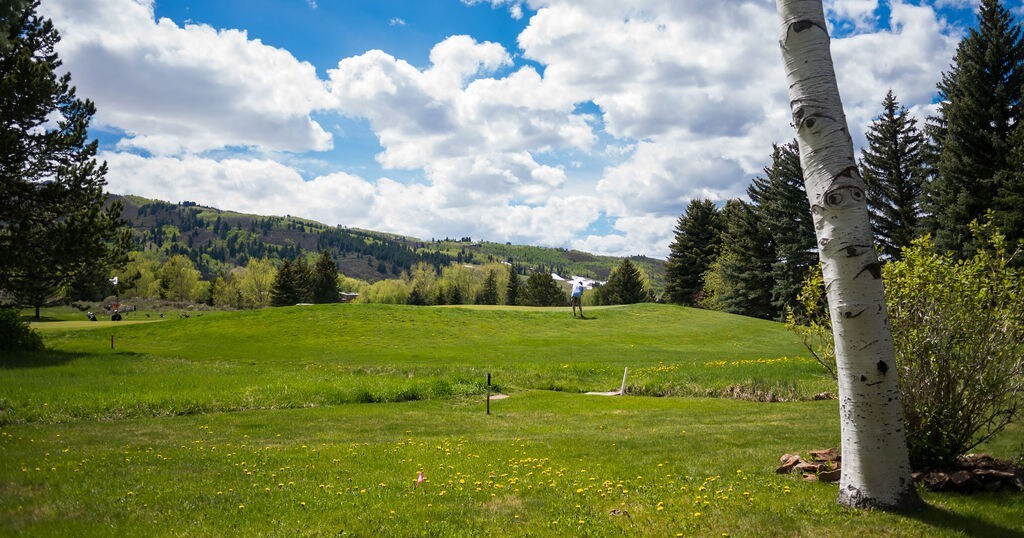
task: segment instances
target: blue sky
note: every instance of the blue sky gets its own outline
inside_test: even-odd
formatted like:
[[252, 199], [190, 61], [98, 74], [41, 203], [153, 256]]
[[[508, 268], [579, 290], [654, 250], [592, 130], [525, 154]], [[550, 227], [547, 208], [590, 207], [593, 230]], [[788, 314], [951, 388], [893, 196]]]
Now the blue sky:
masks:
[[[739, 196], [767, 163], [772, 144], [792, 138], [772, 0], [168, 0], [42, 0], [41, 11], [52, 18], [63, 36], [58, 50], [80, 93], [98, 104], [92, 131], [100, 140], [110, 191], [256, 213], [298, 215], [326, 222], [430, 238], [450, 236], [574, 248], [605, 254], [666, 256], [674, 224], [691, 198], [720, 201]], [[949, 64], [959, 38], [974, 21], [974, 0], [834, 0], [824, 2], [833, 34], [833, 53], [848, 120], [857, 147], [888, 88], [920, 119], [934, 110], [935, 83]], [[1005, 3], [1019, 16], [1020, 0]]]

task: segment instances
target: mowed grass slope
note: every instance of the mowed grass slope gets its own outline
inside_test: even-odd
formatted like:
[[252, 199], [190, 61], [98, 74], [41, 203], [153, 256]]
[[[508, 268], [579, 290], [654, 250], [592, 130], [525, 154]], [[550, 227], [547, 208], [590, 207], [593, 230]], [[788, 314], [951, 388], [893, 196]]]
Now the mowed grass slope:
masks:
[[1, 423], [186, 414], [215, 411], [296, 408], [363, 402], [407, 401], [485, 393], [488, 372], [497, 390], [547, 389], [576, 392], [618, 389], [624, 367], [630, 367], [629, 392], [642, 395], [705, 395], [735, 394], [752, 398], [804, 398], [830, 388], [833, 382], [807, 356], [797, 339], [777, 323], [666, 305], [644, 305], [588, 310], [587, 320], [573, 319], [568, 309], [423, 308], [381, 305], [331, 305], [226, 313], [132, 325], [96, 322], [87, 329], [44, 329], [50, 353], [5, 358], [6, 368], [0, 371]]
[[[618, 388], [623, 368], [629, 365], [631, 393], [748, 394], [773, 390], [803, 395], [830, 388], [830, 382], [802, 354], [799, 344], [778, 324], [670, 306], [650, 305], [588, 310], [588, 320], [573, 320], [567, 310], [431, 308], [337, 305], [226, 313], [128, 326], [97, 322], [80, 329], [45, 328], [48, 353], [3, 357], [0, 379], [0, 535], [75, 536], [1024, 536], [1024, 497], [999, 491], [968, 496], [923, 493], [929, 507], [910, 516], [843, 509], [835, 503], [837, 487], [774, 473], [780, 454], [839, 445], [838, 405], [834, 400], [770, 403], [706, 397], [588, 396], [578, 391]], [[982, 449], [1004, 458], [1019, 454], [1024, 431], [1017, 424]], [[484, 385], [487, 371], [511, 398], [491, 402], [491, 415], [485, 414]]]

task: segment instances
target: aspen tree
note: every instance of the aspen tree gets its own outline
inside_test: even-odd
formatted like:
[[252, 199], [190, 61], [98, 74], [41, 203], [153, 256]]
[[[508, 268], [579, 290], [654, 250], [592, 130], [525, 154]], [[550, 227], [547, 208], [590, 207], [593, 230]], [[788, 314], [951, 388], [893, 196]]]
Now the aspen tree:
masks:
[[842, 470], [838, 499], [841, 505], [862, 508], [907, 509], [921, 504], [911, 476], [892, 339], [881, 278], [881, 268], [875, 252], [863, 181], [856, 164], [829, 49], [830, 41], [821, 0], [777, 0], [780, 40], [807, 194], [812, 212], [835, 340], [841, 421]]

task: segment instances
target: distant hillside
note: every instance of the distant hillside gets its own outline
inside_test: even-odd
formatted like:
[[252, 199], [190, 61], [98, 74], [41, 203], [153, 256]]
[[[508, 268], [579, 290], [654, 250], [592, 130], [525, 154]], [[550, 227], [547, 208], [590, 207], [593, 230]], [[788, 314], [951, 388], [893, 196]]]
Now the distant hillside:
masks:
[[[439, 267], [455, 263], [481, 263], [505, 261], [533, 271], [553, 272], [567, 277], [574, 274], [604, 280], [622, 258], [595, 255], [574, 250], [473, 241], [469, 238], [424, 241], [416, 238], [340, 226], [331, 226], [294, 216], [264, 216], [240, 213], [201, 206], [191, 202], [172, 203], [133, 196], [113, 196], [125, 205], [121, 216], [130, 224], [139, 250], [154, 251], [163, 256], [182, 254], [188, 256], [208, 280], [219, 272], [246, 265], [250, 258], [292, 259], [328, 250], [337, 262], [338, 270], [347, 276], [372, 281], [397, 277], [421, 261]], [[633, 261], [641, 265], [651, 278], [655, 290], [663, 289], [664, 261], [645, 257], [633, 257]]]
[[[621, 261], [622, 257], [602, 256], [580, 251], [557, 248], [518, 245], [480, 241], [473, 241], [468, 238], [460, 240], [445, 240], [428, 243], [426, 248], [458, 258], [472, 255], [476, 259], [484, 258], [512, 262], [535, 271], [551, 272], [567, 278], [573, 275], [583, 276], [599, 280], [607, 280], [610, 273]], [[664, 261], [644, 256], [634, 256], [629, 259], [642, 267], [649, 277], [653, 288], [660, 292], [664, 287]]]

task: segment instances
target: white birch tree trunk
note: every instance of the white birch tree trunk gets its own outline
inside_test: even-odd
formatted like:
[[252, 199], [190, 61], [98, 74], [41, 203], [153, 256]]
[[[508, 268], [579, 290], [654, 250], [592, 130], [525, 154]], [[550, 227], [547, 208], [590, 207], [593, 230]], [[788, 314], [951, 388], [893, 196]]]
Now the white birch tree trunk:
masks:
[[859, 508], [909, 509], [921, 503], [911, 478], [895, 359], [879, 264], [874, 248], [862, 177], [858, 173], [830, 53], [830, 42], [821, 0], [777, 0], [780, 40], [807, 194], [813, 216], [834, 335], [840, 403], [842, 466], [838, 503]]

